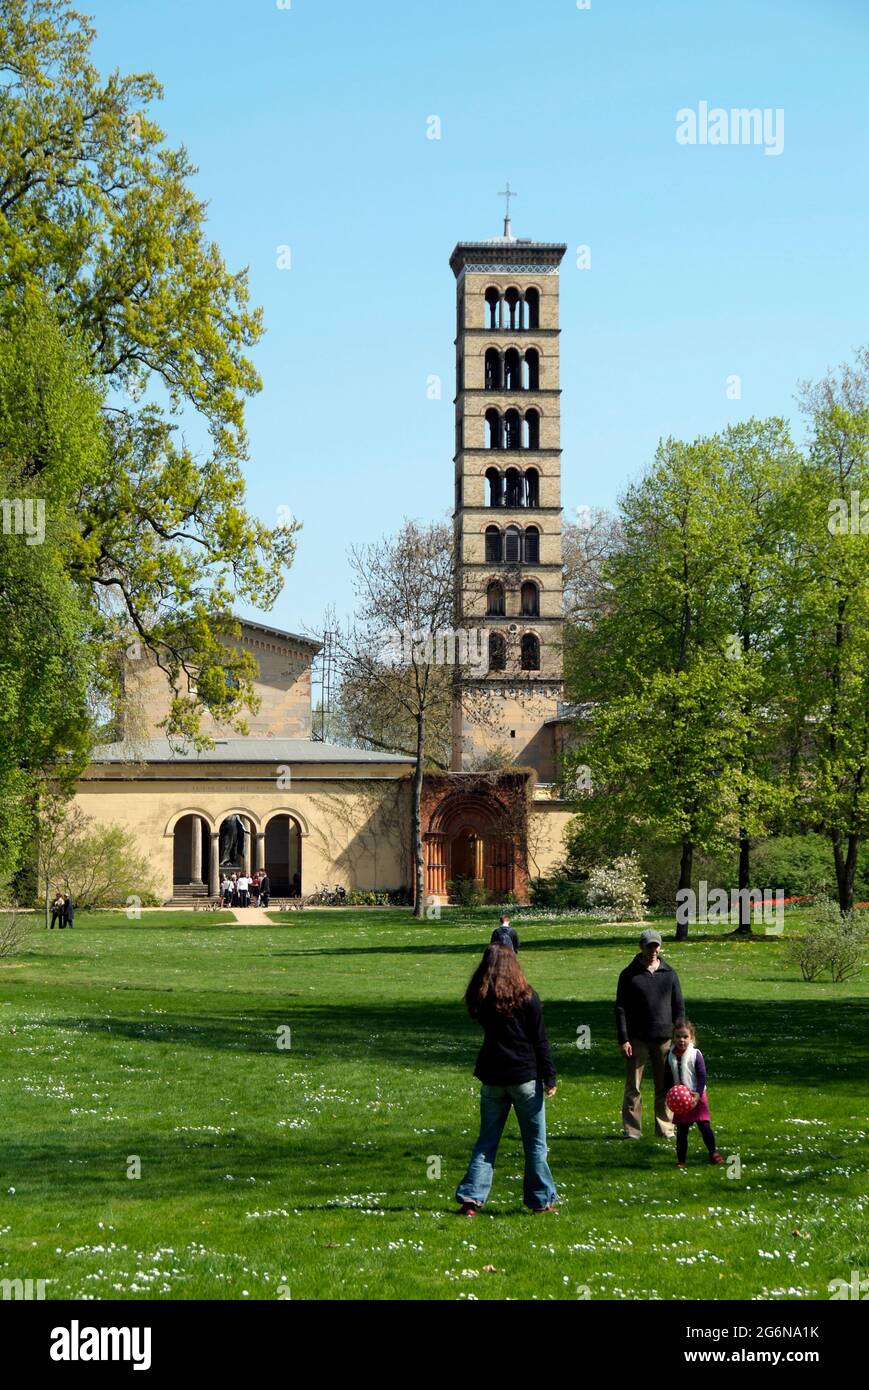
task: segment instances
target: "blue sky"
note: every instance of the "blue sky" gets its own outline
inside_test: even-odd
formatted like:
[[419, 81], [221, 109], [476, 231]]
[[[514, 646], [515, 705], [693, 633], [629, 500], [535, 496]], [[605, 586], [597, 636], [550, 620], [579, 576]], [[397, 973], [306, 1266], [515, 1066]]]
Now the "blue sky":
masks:
[[[353, 602], [346, 548], [396, 530], [405, 516], [430, 520], [446, 514], [452, 501], [454, 281], [447, 261], [455, 242], [500, 234], [505, 180], [520, 193], [512, 209], [515, 234], [569, 244], [562, 275], [563, 504], [568, 518], [581, 506], [608, 506], [649, 461], [660, 436], [692, 437], [754, 415], [793, 414], [796, 383], [842, 361], [868, 340], [866, 73], [869, 68], [869, 7], [864, 0], [596, 0], [584, 11], [572, 0], [291, 0], [121, 0], [81, 0], [100, 32], [95, 56], [103, 70], [154, 71], [166, 87], [155, 117], [198, 165], [197, 192], [209, 202], [210, 230], [233, 270], [248, 265], [253, 300], [264, 307], [267, 333], [254, 354], [265, 388], [248, 409], [251, 456], [247, 469], [250, 508], [272, 524], [285, 507], [304, 523], [295, 564], [268, 621], [297, 631], [317, 627], [327, 603], [345, 611]], [[784, 150], [771, 157], [759, 146], [678, 145], [676, 112], [700, 104], [784, 110]], [[444, 381], [441, 401], [427, 399], [426, 380], [435, 373]], [[591, 246], [591, 269], [576, 268], [576, 247]], [[427, 139], [429, 116], [441, 119], [441, 139]], [[728, 399], [727, 380], [741, 378], [741, 400]], [[292, 269], [277, 268], [283, 246], [291, 247]]]

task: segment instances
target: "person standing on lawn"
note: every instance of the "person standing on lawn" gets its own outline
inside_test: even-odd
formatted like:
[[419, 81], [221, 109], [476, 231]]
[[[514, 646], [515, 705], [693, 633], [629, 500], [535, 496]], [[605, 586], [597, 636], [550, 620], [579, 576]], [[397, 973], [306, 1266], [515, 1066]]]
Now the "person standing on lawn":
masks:
[[672, 1138], [675, 1131], [665, 1098], [669, 1087], [667, 1058], [676, 1023], [684, 1019], [685, 1007], [678, 975], [660, 956], [662, 937], [655, 929], [645, 929], [640, 936], [640, 950], [632, 962], [619, 975], [615, 1008], [618, 1043], [626, 1063], [626, 1076], [622, 1111], [623, 1133], [625, 1138], [640, 1139], [642, 1134], [642, 1111], [641, 1086], [646, 1063], [651, 1061], [655, 1095], [655, 1132], [659, 1137]]
[[677, 1168], [686, 1168], [688, 1136], [691, 1125], [696, 1123], [708, 1153], [710, 1163], [721, 1164], [725, 1161], [716, 1148], [715, 1134], [712, 1128], [706, 1087], [707, 1079], [705, 1060], [696, 1045], [695, 1025], [686, 1019], [676, 1024], [673, 1035], [673, 1042], [668, 1057], [671, 1085], [684, 1085], [691, 1091], [694, 1108], [687, 1113], [675, 1115]]
[[490, 1194], [498, 1148], [511, 1107], [515, 1109], [525, 1154], [523, 1199], [534, 1213], [555, 1211], [557, 1192], [547, 1161], [545, 1098], [556, 1095], [556, 1075], [544, 1027], [540, 999], [524, 977], [512, 945], [489, 944], [467, 987], [465, 1002], [469, 1012], [484, 1029], [484, 1041], [477, 1058], [474, 1074], [481, 1082], [480, 1103], [481, 1127], [464, 1177], [455, 1192], [462, 1216], [475, 1216]]

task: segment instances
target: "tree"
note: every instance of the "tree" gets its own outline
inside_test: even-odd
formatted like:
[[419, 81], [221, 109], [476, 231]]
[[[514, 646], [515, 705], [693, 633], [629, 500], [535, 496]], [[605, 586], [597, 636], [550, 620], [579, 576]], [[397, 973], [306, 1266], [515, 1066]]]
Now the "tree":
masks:
[[0, 335], [0, 491], [3, 513], [0, 535], [0, 750], [0, 875], [12, 880], [21, 867], [33, 836], [42, 779], [50, 775], [67, 793], [89, 755], [91, 728], [90, 692], [97, 683], [92, 663], [93, 620], [87, 598], [69, 572], [80, 542], [76, 510], [82, 491], [97, 484], [107, 457], [107, 440], [101, 413], [101, 395], [90, 378], [87, 357], [79, 338], [64, 336], [50, 308], [32, 291], [21, 307], [7, 314], [4, 334]]
[[125, 905], [132, 899], [138, 904], [157, 901], [155, 885], [151, 869], [145, 857], [138, 852], [135, 836], [116, 825], [99, 825], [74, 805], [68, 812], [55, 848], [52, 865], [53, 881], [68, 893], [79, 908], [86, 909]]
[[[174, 694], [167, 730], [197, 738], [203, 707], [225, 721], [238, 721], [252, 697], [255, 664], [248, 654], [229, 648], [222, 639], [238, 633], [231, 611], [234, 597], [268, 608], [280, 590], [283, 570], [293, 557], [295, 524], [270, 529], [244, 511], [245, 401], [260, 385], [246, 352], [261, 336], [261, 312], [249, 309], [246, 273], [230, 273], [205, 230], [205, 207], [188, 186], [195, 170], [184, 149], [170, 149], [148, 110], [162, 90], [151, 74], [100, 76], [89, 57], [95, 31], [87, 20], [58, 0], [0, 0], [0, 329], [35, 289], [44, 294], [65, 331], [80, 335], [93, 374], [105, 383], [109, 447], [99, 479], [83, 478], [77, 503], [79, 536], [68, 552], [68, 572], [87, 594], [100, 644], [91, 647], [92, 659], [99, 662], [110, 639], [131, 632], [153, 653], [167, 674]], [[201, 456], [178, 435], [179, 424], [203, 430], [208, 445]], [[32, 464], [34, 482], [49, 465], [37, 455]]]
[[783, 666], [778, 654], [787, 637], [785, 593], [791, 557], [792, 518], [789, 507], [800, 460], [784, 420], [775, 418], [762, 421], [754, 419], [727, 429], [721, 437], [724, 487], [730, 519], [727, 552], [730, 563], [725, 579], [729, 629], [727, 659], [737, 663], [737, 700], [731, 711], [737, 747], [732, 774], [737, 790], [738, 818], [738, 935], [752, 935], [750, 897], [752, 838], [766, 830], [773, 819], [783, 820], [790, 801], [787, 782], [781, 775], [782, 754], [791, 686], [789, 678], [782, 681]]
[[581, 522], [565, 522], [562, 531], [562, 553], [564, 569], [564, 617], [569, 626], [589, 626], [606, 610], [608, 603], [608, 589], [605, 576], [607, 563], [617, 551], [621, 540], [621, 527], [618, 517], [603, 509], [595, 508], [590, 511], [586, 519]]
[[[416, 755], [417, 731], [415, 715], [415, 677], [412, 665], [396, 665], [390, 670], [384, 670], [377, 685], [371, 685], [364, 674], [347, 669], [336, 695], [329, 724], [330, 735], [337, 742], [369, 749]], [[444, 665], [432, 667], [429, 697], [429, 713], [426, 743], [426, 769], [449, 769], [451, 754], [451, 707], [453, 684], [451, 667]], [[383, 695], [383, 688], [387, 683], [394, 687], [386, 699]]]
[[[449, 527], [439, 524], [424, 527], [407, 520], [396, 537], [350, 551], [357, 605], [357, 619], [345, 629], [335, 626], [336, 659], [342, 688], [357, 692], [365, 710], [377, 709], [375, 726], [401, 730], [403, 739], [412, 731], [412, 750], [416, 761], [412, 785], [411, 843], [414, 871], [414, 914], [419, 919], [425, 915], [425, 873], [421, 820], [421, 798], [432, 720], [448, 721], [448, 696], [456, 652], [445, 650], [453, 634], [454, 587]], [[366, 727], [365, 717], [360, 716], [360, 730]]]
[[[727, 605], [728, 552], [721, 539], [729, 534], [721, 444], [713, 437], [686, 444], [670, 439], [659, 445], [654, 466], [622, 499], [620, 543], [602, 571], [609, 595], [606, 605], [587, 629], [577, 629], [567, 667], [568, 688], [594, 700], [591, 740], [578, 756], [592, 768], [592, 797], [583, 804], [583, 818], [664, 834], [681, 845], [678, 890], [690, 888], [695, 848], [720, 849], [734, 830], [738, 802], [730, 773], [746, 730], [739, 712], [739, 680], [734, 664], [726, 660], [729, 615]], [[687, 924], [679, 923], [677, 936], [687, 936]]]
[[801, 788], [807, 813], [832, 841], [840, 911], [852, 911], [859, 847], [869, 832], [869, 349], [862, 349], [853, 366], [846, 365], [815, 384], [804, 384], [800, 398], [812, 425], [808, 456], [794, 500], [795, 527], [793, 620], [800, 635], [799, 678], [810, 697], [804, 720]]

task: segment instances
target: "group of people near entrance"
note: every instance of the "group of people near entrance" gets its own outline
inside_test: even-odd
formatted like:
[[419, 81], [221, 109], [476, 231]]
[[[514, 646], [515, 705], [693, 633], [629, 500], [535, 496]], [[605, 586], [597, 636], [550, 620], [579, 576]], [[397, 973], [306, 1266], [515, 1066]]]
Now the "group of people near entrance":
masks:
[[270, 896], [270, 884], [268, 874], [264, 868], [262, 871], [257, 870], [250, 876], [243, 872], [234, 872], [230, 875], [225, 873], [221, 885], [221, 898], [225, 907], [247, 907], [252, 905], [258, 907], [268, 907]]
[[74, 924], [74, 903], [70, 895], [57, 890], [51, 903], [51, 917], [49, 928], [53, 930], [57, 924], [59, 929], [72, 928]]
[[[505, 914], [468, 985], [464, 1000], [470, 1014], [483, 1029], [484, 1039], [473, 1074], [480, 1080], [480, 1131], [464, 1176], [456, 1191], [460, 1216], [474, 1216], [485, 1203], [492, 1185], [496, 1154], [511, 1107], [515, 1110], [524, 1148], [524, 1204], [537, 1214], [557, 1209], [557, 1191], [547, 1160], [545, 1101], [556, 1094], [557, 1080], [544, 1025], [540, 999], [525, 977], [518, 960], [519, 938]], [[622, 1138], [638, 1141], [642, 1134], [641, 1082], [648, 1063], [654, 1078], [656, 1135], [676, 1140], [676, 1167], [685, 1169], [690, 1127], [696, 1123], [712, 1164], [723, 1164], [710, 1122], [704, 1055], [697, 1049], [695, 1027], [685, 1016], [685, 1005], [677, 972], [661, 958], [662, 937], [651, 928], [641, 934], [639, 952], [618, 978], [615, 1007], [618, 1044], [625, 1060], [626, 1073], [622, 1113]], [[688, 1087], [694, 1108], [674, 1116], [665, 1102], [673, 1085]]]

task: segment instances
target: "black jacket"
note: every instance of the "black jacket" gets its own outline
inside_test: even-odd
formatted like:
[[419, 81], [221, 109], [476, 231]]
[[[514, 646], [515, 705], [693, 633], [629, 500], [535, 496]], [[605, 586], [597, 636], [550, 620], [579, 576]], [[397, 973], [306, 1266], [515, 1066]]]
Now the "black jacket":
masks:
[[685, 1017], [685, 1005], [677, 972], [661, 959], [658, 969], [650, 973], [646, 968], [641, 952], [619, 975], [615, 1011], [619, 1044], [633, 1038], [646, 1041], [671, 1037], [676, 1022]]
[[485, 1039], [476, 1061], [474, 1075], [485, 1084], [495, 1086], [519, 1085], [532, 1080], [541, 1080], [548, 1088], [556, 1085], [556, 1075], [544, 1026], [541, 1002], [535, 991], [531, 998], [512, 1015], [499, 1014], [493, 1007], [482, 1006], [477, 1020], [485, 1030]]

